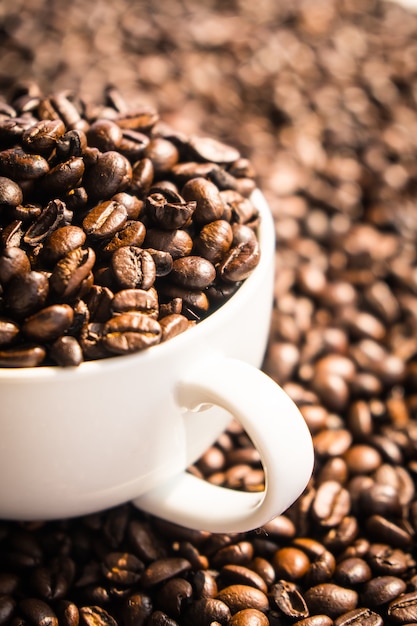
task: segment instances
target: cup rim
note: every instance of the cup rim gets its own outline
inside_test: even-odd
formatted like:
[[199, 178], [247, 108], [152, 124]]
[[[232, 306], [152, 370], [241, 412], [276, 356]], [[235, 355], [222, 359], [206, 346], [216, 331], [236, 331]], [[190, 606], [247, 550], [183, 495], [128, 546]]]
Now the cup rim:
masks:
[[103, 370], [108, 371], [122, 369], [148, 362], [155, 358], [162, 358], [164, 354], [181, 349], [181, 342], [192, 340], [199, 334], [210, 331], [210, 326], [216, 325], [220, 314], [233, 317], [235, 310], [240, 308], [240, 301], [246, 298], [255, 287], [258, 275], [262, 274], [269, 263], [275, 246], [275, 232], [273, 218], [268, 204], [261, 190], [257, 188], [252, 193], [250, 198], [260, 213], [260, 222], [258, 236], [261, 252], [259, 262], [253, 271], [234, 294], [217, 310], [191, 328], [165, 342], [131, 354], [110, 356], [101, 359], [86, 361], [77, 366], [69, 367], [63, 367], [56, 365], [49, 365], [32, 367], [10, 368], [0, 367], [0, 381], [6, 381], [10, 383], [17, 383], [25, 381], [34, 381], [42, 379], [61, 380], [69, 378], [83, 378], [90, 375], [97, 375]]

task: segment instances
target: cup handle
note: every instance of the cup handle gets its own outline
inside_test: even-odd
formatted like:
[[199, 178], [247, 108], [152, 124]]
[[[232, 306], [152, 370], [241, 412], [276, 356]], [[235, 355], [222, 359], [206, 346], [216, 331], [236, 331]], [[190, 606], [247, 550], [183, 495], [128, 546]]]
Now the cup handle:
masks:
[[311, 476], [314, 460], [312, 439], [305, 421], [298, 408], [284, 390], [262, 371], [242, 361], [229, 358], [219, 358], [214, 360], [195, 370], [183, 381], [178, 390], [178, 400], [182, 406], [193, 411], [205, 404], [217, 405], [229, 411], [241, 424], [260, 454], [265, 474], [265, 491], [256, 493], [239, 491], [217, 486], [194, 476], [185, 471], [134, 500], [136, 506], [149, 513], [186, 527], [212, 532], [230, 533], [244, 532], [258, 528], [286, 510], [303, 492]]

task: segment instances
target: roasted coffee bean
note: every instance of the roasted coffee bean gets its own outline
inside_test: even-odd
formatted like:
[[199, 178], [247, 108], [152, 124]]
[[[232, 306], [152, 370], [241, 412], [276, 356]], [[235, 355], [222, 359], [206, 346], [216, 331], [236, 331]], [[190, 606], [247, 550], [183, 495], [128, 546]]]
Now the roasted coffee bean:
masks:
[[254, 587], [266, 593], [268, 592], [268, 587], [263, 578], [250, 568], [245, 566], [231, 563], [232, 564], [227, 564], [222, 567], [220, 573], [220, 577], [226, 587], [235, 584], [240, 584]]
[[[102, 248], [102, 252], [105, 254], [111, 254], [121, 247], [130, 246], [140, 247], [145, 239], [146, 229], [142, 222], [133, 220], [129, 220], [120, 228], [117, 231], [111, 239]], [[161, 251], [160, 254], [168, 254]], [[112, 216], [112, 222], [113, 220], [114, 216]]]
[[80, 619], [80, 624], [87, 626], [117, 626], [117, 621], [112, 617], [110, 613], [103, 608], [99, 606], [82, 606], [79, 611]]
[[88, 144], [99, 149], [102, 152], [112, 151], [117, 149], [121, 145], [123, 134], [121, 128], [113, 121], [106, 119], [98, 119], [90, 125], [86, 133]]
[[230, 224], [225, 220], [216, 220], [203, 226], [200, 231], [194, 242], [194, 249], [196, 253], [205, 258], [214, 264], [219, 263], [231, 246], [233, 238], [233, 233]]
[[358, 595], [356, 591], [336, 585], [332, 583], [324, 583], [312, 587], [305, 592], [304, 597], [310, 612], [315, 613], [323, 612], [333, 619], [357, 607]]
[[294, 622], [297, 626], [333, 626], [334, 622], [330, 617], [326, 615], [322, 615], [318, 614], [319, 615], [314, 615], [298, 621]]
[[409, 530], [401, 527], [401, 526], [381, 515], [372, 515], [366, 519], [366, 528], [368, 532], [376, 541], [387, 542], [395, 548], [406, 549], [412, 545], [413, 537]]
[[140, 592], [131, 594], [125, 601], [123, 607], [123, 619], [127, 626], [141, 626], [145, 623], [152, 613], [153, 608], [152, 599], [146, 594]]
[[262, 612], [266, 612], [269, 607], [269, 603], [268, 598], [264, 592], [252, 586], [240, 584], [233, 584], [221, 589], [217, 594], [216, 599], [221, 601], [228, 606], [232, 614], [237, 612], [246, 608], [251, 608], [256, 609]]
[[147, 290], [154, 285], [156, 274], [156, 268], [155, 263], [151, 255], [147, 251], [136, 246], [123, 246], [115, 251], [111, 258], [111, 265], [113, 273], [119, 285], [123, 289], [129, 289], [138, 288]]
[[155, 172], [153, 163], [151, 159], [145, 157], [139, 160], [132, 166], [132, 178], [130, 186], [130, 190], [139, 198], [144, 198], [150, 189], [154, 178]]
[[334, 626], [353, 626], [357, 625], [364, 626], [384, 626], [384, 620], [379, 614], [372, 611], [368, 608], [359, 608], [348, 612], [336, 618], [334, 622]]
[[114, 201], [106, 201], [95, 206], [86, 216], [83, 221], [83, 228], [88, 236], [96, 238], [108, 238], [114, 235], [126, 224], [127, 218], [127, 212], [125, 206]]
[[183, 615], [184, 624], [189, 625], [195, 624], [198, 626], [208, 626], [211, 624], [220, 624], [224, 625], [230, 623], [231, 615], [230, 607], [220, 599], [212, 598], [200, 598], [188, 606]]
[[64, 194], [80, 184], [85, 170], [84, 160], [79, 156], [72, 156], [66, 161], [56, 165], [42, 178], [41, 185], [44, 192], [50, 196], [61, 194]]
[[141, 289], [125, 289], [118, 292], [114, 295], [109, 304], [113, 313], [122, 313], [132, 311], [136, 311], [150, 316], [156, 319], [158, 318], [158, 296], [156, 291], [153, 287], [147, 290]]
[[157, 227], [169, 230], [174, 230], [186, 226], [189, 222], [196, 208], [196, 202], [169, 202], [163, 194], [155, 192], [147, 196], [146, 201], [146, 208], [150, 217]]
[[287, 580], [294, 581], [302, 578], [308, 572], [310, 565], [310, 560], [303, 550], [289, 546], [278, 549], [273, 558], [273, 564], [277, 577]]
[[116, 585], [127, 586], [131, 585], [139, 581], [141, 574], [145, 567], [142, 561], [134, 555], [130, 553], [110, 552], [112, 553], [107, 554], [103, 562], [103, 573], [108, 580]]
[[324, 527], [328, 527], [338, 525], [349, 512], [350, 508], [350, 497], [349, 492], [336, 481], [329, 480], [321, 484], [318, 488], [312, 506], [312, 514], [319, 524]]
[[27, 151], [47, 156], [48, 157], [57, 144], [57, 140], [65, 133], [65, 124], [60, 120], [42, 120], [35, 123], [23, 132], [22, 139], [22, 144]]
[[16, 603], [13, 598], [7, 595], [0, 595], [0, 624], [4, 624], [8, 623], [11, 619], [13, 615], [15, 609]]
[[160, 319], [159, 322], [161, 329], [161, 342], [165, 341], [178, 335], [185, 331], [189, 328], [194, 325], [187, 317], [181, 314], [174, 314], [167, 315]]
[[357, 557], [352, 557], [341, 560], [337, 565], [335, 569], [334, 576], [335, 581], [342, 586], [351, 587], [364, 583], [371, 579], [372, 575], [371, 569], [365, 560]]
[[174, 618], [178, 618], [183, 611], [183, 609], [189, 602], [193, 594], [193, 589], [191, 584], [186, 579], [174, 577], [167, 581], [157, 592], [156, 597], [158, 605], [163, 611]]
[[44, 273], [35, 271], [29, 271], [21, 274], [17, 274], [8, 282], [6, 292], [8, 309], [16, 318], [20, 319], [24, 318], [38, 310], [43, 306], [48, 296], [49, 290], [48, 276]]
[[245, 280], [252, 272], [259, 262], [260, 254], [259, 246], [257, 241], [249, 241], [231, 247], [225, 258], [221, 263], [219, 269], [219, 273], [222, 279], [227, 282], [237, 282]]
[[270, 594], [275, 604], [282, 613], [292, 619], [301, 619], [309, 616], [309, 612], [306, 603], [295, 583], [282, 580], [272, 585]]
[[45, 602], [36, 598], [23, 598], [19, 604], [19, 609], [21, 610], [28, 622], [37, 626], [58, 626], [58, 619], [52, 608]]
[[69, 252], [83, 246], [86, 240], [86, 233], [82, 228], [72, 225], [66, 225], [53, 230], [44, 242], [42, 252], [42, 254], [47, 261], [51, 263], [55, 263]]
[[394, 549], [390, 546], [386, 544], [379, 544], [375, 543], [370, 546], [366, 556], [368, 562], [373, 572], [377, 575], [387, 575], [400, 576], [405, 573], [408, 567], [408, 562], [406, 554], [401, 549]]
[[121, 141], [118, 145], [118, 150], [127, 158], [132, 162], [135, 162], [144, 157], [147, 148], [150, 142], [150, 138], [146, 134], [130, 129], [123, 129]]
[[20, 327], [15, 323], [5, 318], [0, 318], [0, 346], [6, 346], [12, 343], [18, 335], [20, 331]]
[[156, 137], [151, 139], [145, 150], [145, 157], [151, 160], [155, 174], [158, 176], [162, 175], [170, 171], [177, 163], [179, 159], [179, 152], [175, 145], [170, 141], [161, 137]]
[[151, 248], [164, 251], [170, 254], [173, 260], [188, 255], [191, 253], [193, 245], [193, 240], [187, 231], [181, 229], [177, 229], [173, 231], [167, 231], [155, 228], [149, 228], [146, 233], [144, 245], [147, 248]]
[[71, 298], [75, 296], [80, 289], [84, 280], [88, 277], [93, 268], [95, 262], [96, 256], [92, 248], [83, 249], [85, 248], [78, 247], [67, 252], [64, 257], [60, 258], [54, 267], [51, 274], [50, 281], [51, 288], [60, 296], [64, 298]]
[[54, 363], [63, 367], [76, 366], [80, 365], [84, 360], [83, 350], [79, 342], [75, 337], [68, 335], [63, 335], [54, 341], [49, 351], [49, 355]]
[[11, 208], [15, 207], [21, 204], [23, 200], [23, 195], [21, 187], [14, 181], [8, 178], [1, 176], [0, 179], [0, 207], [4, 207]]
[[194, 213], [194, 218], [197, 224], [203, 225], [216, 220], [222, 219], [224, 211], [224, 204], [219, 191], [216, 185], [205, 178], [199, 177], [192, 179], [185, 184], [182, 190], [182, 195], [186, 201], [196, 202], [196, 207]]
[[247, 609], [243, 609], [231, 616], [229, 623], [232, 626], [269, 626], [269, 621], [265, 614], [258, 610], [249, 608]]
[[365, 606], [376, 607], [387, 604], [396, 598], [404, 594], [407, 588], [406, 582], [399, 577], [393, 576], [376, 576], [365, 583], [362, 588], [360, 594], [361, 601]]
[[161, 327], [157, 320], [145, 314], [133, 312], [126, 312], [113, 317], [105, 323], [102, 332], [102, 342], [106, 350], [114, 354], [129, 354], [157, 344], [161, 341]]
[[20, 345], [0, 350], [0, 363], [1, 367], [35, 367], [39, 365], [44, 361], [46, 354], [46, 349], [39, 345], [27, 344], [22, 344]]
[[22, 149], [17, 147], [1, 151], [0, 154], [0, 172], [1, 176], [13, 179], [18, 181], [38, 179], [48, 173], [49, 167], [47, 160], [40, 155], [27, 153]]
[[212, 263], [202, 257], [191, 255], [174, 260], [172, 269], [170, 273], [170, 279], [177, 285], [186, 289], [194, 289], [198, 290], [207, 288], [214, 280], [216, 276], [216, 270]]
[[22, 331], [26, 336], [30, 340], [41, 343], [48, 343], [53, 341], [63, 334], [72, 324], [74, 315], [73, 310], [69, 305], [63, 304], [57, 304], [41, 309], [29, 317], [25, 319], [22, 325]]
[[183, 572], [190, 570], [191, 564], [186, 559], [173, 557], [165, 557], [167, 558], [157, 559], [145, 569], [141, 578], [142, 585], [146, 588], [150, 588], [177, 576]]
[[414, 622], [417, 620], [417, 592], [411, 592], [402, 594], [398, 599], [392, 601], [388, 606], [387, 613], [389, 618], [391, 618], [397, 623], [402, 624], [406, 624]]
[[36, 219], [27, 230], [23, 238], [24, 242], [29, 245], [32, 246], [42, 242], [58, 228], [65, 225], [67, 214], [67, 210], [65, 204], [59, 200], [51, 200]]
[[83, 178], [83, 182], [90, 199], [105, 200], [118, 193], [126, 190], [129, 186], [132, 180], [132, 168], [130, 162], [122, 155], [118, 151], [111, 150], [98, 155], [97, 161], [87, 170]]

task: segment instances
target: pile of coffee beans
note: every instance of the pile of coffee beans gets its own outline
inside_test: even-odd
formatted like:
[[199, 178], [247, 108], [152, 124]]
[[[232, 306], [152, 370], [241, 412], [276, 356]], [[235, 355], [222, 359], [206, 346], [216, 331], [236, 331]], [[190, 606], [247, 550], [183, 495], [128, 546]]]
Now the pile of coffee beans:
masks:
[[86, 360], [137, 352], [180, 334], [226, 301], [255, 268], [261, 255], [256, 232], [258, 214], [249, 197], [255, 186], [251, 165], [236, 149], [209, 137], [183, 136], [162, 123], [156, 110], [141, 108], [130, 110], [116, 93], [108, 93], [104, 104], [89, 109], [72, 94], [61, 92], [45, 97], [35, 87], [16, 90], [15, 97], [0, 106], [0, 367], [26, 367], [50, 364], [75, 366]]
[[[82, 0], [26, 3], [22, 0], [3, 0], [7, 17], [1, 34], [0, 83], [9, 90], [17, 77], [90, 91], [95, 95], [107, 78], [123, 85], [123, 93], [138, 89], [185, 132], [199, 128], [249, 154], [274, 213], [277, 237], [275, 299], [270, 340], [264, 367], [298, 403], [313, 435], [316, 463], [310, 484], [294, 506], [265, 526], [250, 533], [217, 535], [181, 528], [145, 515], [128, 505], [79, 519], [42, 523], [3, 522], [0, 526], [0, 623], [15, 626], [204, 626], [213, 625], [250, 626], [409, 626], [417, 624], [417, 392], [417, 218], [416, 195], [417, 149], [417, 16], [399, 6], [380, 0], [265, 0], [259, 1], [173, 0], [163, 3], [97, 0], [87, 21]], [[262, 490], [264, 477], [258, 454], [235, 422], [190, 471], [216, 484], [252, 491]]]

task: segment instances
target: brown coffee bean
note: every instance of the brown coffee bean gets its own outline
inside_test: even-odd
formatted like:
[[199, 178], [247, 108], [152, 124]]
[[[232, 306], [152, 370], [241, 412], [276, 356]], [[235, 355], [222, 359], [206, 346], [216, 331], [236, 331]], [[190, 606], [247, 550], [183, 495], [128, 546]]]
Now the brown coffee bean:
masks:
[[175, 577], [164, 583], [162, 587], [158, 590], [156, 595], [158, 606], [169, 615], [175, 618], [180, 617], [184, 607], [188, 604], [193, 594], [192, 584], [183, 578]]
[[134, 555], [130, 553], [110, 552], [105, 557], [102, 568], [105, 576], [108, 580], [117, 585], [128, 586], [138, 582], [145, 567], [142, 561]]
[[310, 565], [310, 560], [306, 554], [301, 550], [295, 547], [287, 546], [279, 549], [273, 556], [273, 564], [277, 576], [286, 580], [294, 581], [303, 578], [309, 569]]
[[311, 613], [318, 613], [323, 612], [333, 619], [347, 612], [356, 608], [358, 600], [358, 595], [356, 591], [336, 585], [332, 583], [323, 583], [310, 588], [306, 591], [304, 597], [307, 605]]
[[357, 608], [342, 615], [336, 618], [334, 622], [334, 626], [355, 626], [355, 624], [359, 626], [383, 626], [384, 622], [383, 618], [377, 613], [374, 612], [367, 608]]
[[38, 179], [48, 173], [49, 167], [47, 160], [40, 155], [27, 153], [22, 149], [17, 147], [4, 150], [0, 152], [0, 175], [4, 177], [19, 181], [26, 180], [33, 180]]
[[194, 624], [198, 626], [208, 626], [211, 624], [220, 624], [225, 625], [230, 623], [231, 615], [230, 609], [226, 603], [219, 599], [215, 598], [200, 598], [188, 606], [184, 612], [183, 619], [185, 624], [190, 626]]
[[413, 538], [409, 531], [398, 524], [381, 515], [372, 515], [366, 519], [366, 528], [368, 533], [373, 537], [375, 541], [387, 542], [390, 545], [396, 548], [405, 549], [409, 548], [412, 544]]
[[39, 599], [27, 597], [22, 599], [19, 604], [19, 608], [30, 623], [39, 626], [58, 626], [58, 620], [52, 608], [45, 602]]
[[31, 268], [29, 259], [26, 253], [18, 247], [6, 247], [2, 252], [0, 256], [0, 282], [5, 286], [13, 277], [17, 277], [29, 272]]
[[229, 623], [232, 626], [269, 626], [269, 621], [265, 614], [258, 610], [248, 608], [250, 609], [244, 609], [238, 612], [231, 616]]
[[246, 608], [251, 608], [256, 609], [262, 612], [266, 612], [269, 607], [269, 603], [268, 598], [264, 592], [252, 586], [239, 584], [233, 584], [220, 590], [216, 597], [217, 600], [220, 600], [228, 606], [232, 614], [237, 612]]
[[113, 317], [104, 324], [102, 331], [102, 342], [106, 350], [114, 354], [127, 354], [138, 351], [159, 343], [161, 339], [161, 328], [159, 322], [148, 315], [134, 312], [126, 312]]
[[107, 238], [111, 237], [121, 230], [126, 223], [127, 219], [127, 212], [125, 206], [116, 202], [113, 200], [109, 200], [96, 205], [86, 216], [83, 221], [83, 228], [87, 235], [91, 237], [102, 238]]
[[150, 217], [157, 227], [169, 230], [173, 230], [184, 227], [189, 223], [196, 208], [196, 202], [184, 202], [179, 197], [177, 202], [169, 202], [163, 193], [154, 192], [146, 197], [146, 209]]
[[326, 615], [322, 615], [318, 614], [319, 615], [313, 615], [304, 619], [293, 622], [298, 626], [333, 626], [334, 622], [330, 617]]
[[84, 357], [82, 348], [79, 342], [75, 337], [68, 335], [63, 335], [54, 341], [49, 351], [49, 355], [55, 364], [65, 367], [78, 366], [84, 361]]
[[270, 594], [275, 604], [282, 613], [292, 619], [296, 619], [308, 617], [309, 613], [306, 603], [295, 583], [282, 580], [274, 584], [271, 589]]
[[72, 156], [67, 160], [58, 164], [52, 168], [42, 177], [41, 184], [43, 191], [50, 196], [65, 193], [78, 186], [81, 182], [85, 169], [84, 159], [80, 156]]
[[346, 462], [351, 475], [358, 474], [365, 474], [373, 472], [381, 465], [382, 461], [380, 453], [374, 447], [364, 444], [357, 444], [352, 446], [344, 453], [343, 457]]
[[376, 576], [368, 581], [364, 584], [360, 593], [361, 601], [365, 606], [376, 607], [389, 603], [406, 592], [407, 586], [405, 582], [401, 578], [394, 576]]
[[345, 516], [349, 513], [351, 504], [349, 492], [336, 481], [330, 480], [321, 484], [318, 488], [312, 504], [312, 514], [319, 524], [324, 527], [331, 527], [339, 524]]
[[224, 220], [215, 220], [203, 226], [194, 241], [194, 247], [195, 253], [205, 258], [214, 264], [218, 263], [229, 250], [233, 239], [233, 231], [228, 221]]
[[84, 249], [79, 247], [68, 251], [64, 257], [60, 258], [53, 269], [50, 278], [50, 286], [58, 295], [64, 298], [71, 298], [75, 296], [80, 289], [84, 280], [88, 277], [93, 268], [96, 258], [93, 248]]
[[99, 154], [96, 162], [86, 172], [83, 178], [83, 183], [90, 199], [100, 199], [105, 200], [118, 193], [126, 190], [129, 186], [132, 180], [132, 168], [128, 160], [123, 155], [113, 150]]
[[375, 575], [392, 576], [400, 576], [408, 569], [408, 562], [406, 554], [402, 550], [393, 548], [386, 544], [373, 543], [369, 548], [366, 555], [366, 558], [372, 570]]
[[46, 354], [46, 349], [39, 345], [27, 344], [21, 345], [0, 350], [0, 367], [35, 367], [39, 365], [44, 361]]
[[196, 207], [194, 213], [194, 219], [197, 224], [203, 225], [216, 220], [222, 219], [224, 210], [224, 204], [220, 194], [219, 190], [215, 184], [205, 178], [197, 177], [186, 182], [182, 190], [182, 195], [186, 201], [196, 201]]
[[146, 314], [155, 319], [158, 319], [158, 295], [155, 289], [151, 287], [149, 290], [139, 289], [124, 289], [114, 294], [109, 304], [113, 313], [122, 313], [131, 311], [135, 311]]
[[13, 616], [16, 605], [16, 603], [14, 599], [8, 595], [0, 595], [0, 624], [5, 624], [9, 622]]
[[110, 613], [103, 608], [99, 606], [84, 606], [79, 609], [80, 620], [80, 624], [87, 626], [117, 626], [116, 620], [112, 617]]
[[212, 263], [202, 257], [192, 255], [183, 257], [174, 260], [170, 275], [170, 279], [177, 285], [183, 288], [190, 289], [205, 289], [213, 282], [216, 276], [216, 271]]
[[150, 588], [160, 583], [168, 580], [177, 576], [183, 572], [190, 570], [191, 564], [185, 559], [178, 557], [165, 557], [167, 558], [157, 559], [154, 562], [147, 566], [141, 577], [141, 584], [146, 588]]
[[219, 269], [219, 273], [222, 279], [227, 282], [238, 282], [246, 279], [252, 272], [259, 262], [260, 256], [260, 249], [257, 241], [249, 241], [231, 247], [225, 258], [220, 265]]
[[156, 274], [156, 268], [152, 256], [145, 250], [136, 246], [123, 246], [115, 251], [111, 258], [111, 265], [113, 273], [119, 285], [122, 289], [131, 289], [138, 288], [147, 290], [154, 285]]
[[22, 274], [17, 274], [8, 282], [6, 291], [8, 308], [13, 315], [19, 319], [24, 318], [38, 310], [45, 304], [49, 291], [49, 284], [47, 274], [35, 271], [30, 271]]
[[23, 195], [21, 187], [15, 181], [10, 179], [6, 177], [0, 176], [0, 206], [3, 207], [13, 208], [21, 204], [23, 200]]
[[166, 341], [182, 333], [192, 326], [194, 324], [188, 318], [181, 314], [177, 314], [173, 314], [167, 315], [160, 319], [159, 322], [161, 329], [161, 342]]
[[414, 592], [405, 593], [395, 600], [393, 600], [388, 606], [387, 613], [390, 619], [391, 617], [396, 623], [405, 624], [415, 622], [417, 619], [417, 592], [413, 591]]
[[58, 228], [66, 224], [67, 210], [65, 204], [59, 200], [52, 200], [47, 205], [33, 223], [28, 228], [23, 238], [24, 242], [32, 246], [42, 242], [52, 233]]
[[243, 565], [233, 564], [226, 564], [221, 568], [220, 575], [222, 581], [225, 586], [229, 586], [237, 584], [254, 587], [260, 590], [266, 594], [268, 591], [268, 587], [263, 578], [249, 567]]
[[342, 586], [353, 587], [362, 583], [366, 582], [372, 578], [372, 573], [371, 569], [365, 560], [357, 557], [345, 558], [337, 564], [334, 574], [335, 581]]
[[156, 137], [151, 139], [145, 150], [145, 157], [151, 160], [156, 175], [160, 175], [170, 171], [175, 166], [179, 159], [179, 152], [175, 145], [170, 141], [161, 137]]
[[53, 230], [44, 242], [42, 254], [47, 260], [48, 262], [55, 263], [69, 252], [83, 246], [86, 240], [86, 233], [80, 227], [72, 225], [66, 225]]
[[25, 319], [22, 325], [22, 332], [31, 340], [41, 343], [43, 342], [48, 343], [53, 341], [65, 332], [71, 325], [73, 321], [74, 315], [73, 309], [69, 305], [63, 304], [57, 304], [41, 309], [29, 317]]

